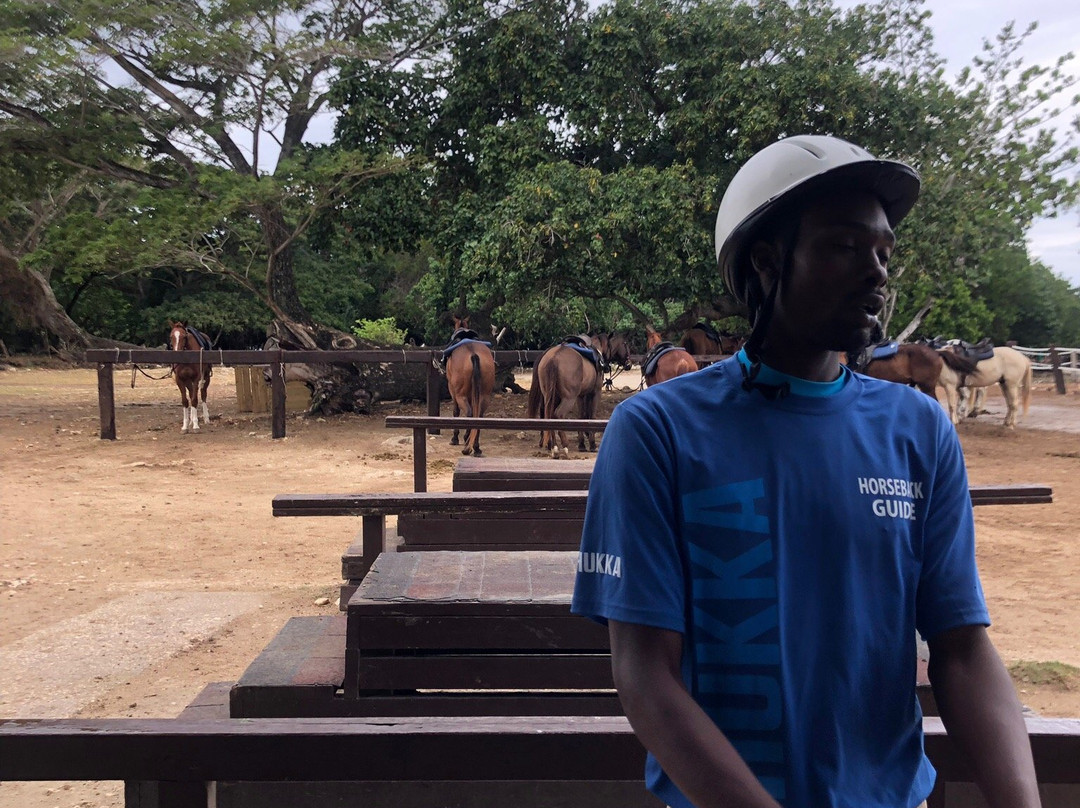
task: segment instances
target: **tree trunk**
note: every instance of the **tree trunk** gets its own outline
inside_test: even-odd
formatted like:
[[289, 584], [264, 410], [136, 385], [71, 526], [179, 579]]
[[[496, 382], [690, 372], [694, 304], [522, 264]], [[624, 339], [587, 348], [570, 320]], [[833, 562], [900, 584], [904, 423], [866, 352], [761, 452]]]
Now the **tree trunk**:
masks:
[[[426, 401], [428, 361], [420, 362], [354, 363], [314, 363], [286, 366], [285, 380], [300, 380], [313, 392], [309, 414], [330, 414], [346, 412], [370, 413], [375, 402], [384, 401]], [[361, 349], [374, 347], [360, 344], [355, 338], [342, 332], [319, 326], [310, 326], [278, 319], [269, 326], [270, 339], [265, 348], [281, 347], [286, 350]], [[495, 391], [510, 390], [516, 393], [525, 392], [514, 380], [515, 363], [498, 363], [496, 370]], [[440, 400], [450, 399], [444, 379], [440, 386]], [[423, 350], [422, 354], [429, 355], [429, 350]]]
[[17, 321], [25, 327], [43, 330], [59, 340], [61, 353], [76, 359], [77, 353], [88, 348], [133, 348], [140, 347], [128, 343], [97, 337], [87, 332], [71, 319], [57, 300], [48, 280], [36, 270], [24, 265], [4, 246], [0, 244], [0, 297], [6, 302]]
[[293, 234], [287, 223], [280, 207], [276, 205], [261, 205], [256, 210], [269, 254], [266, 281], [268, 297], [277, 308], [277, 313], [300, 323], [311, 323], [311, 318], [300, 300], [294, 277], [294, 251], [290, 239]]
[[921, 324], [923, 319], [933, 306], [934, 301], [931, 297], [916, 314], [909, 323], [895, 339], [899, 342], [905, 342], [909, 336], [917, 330]]

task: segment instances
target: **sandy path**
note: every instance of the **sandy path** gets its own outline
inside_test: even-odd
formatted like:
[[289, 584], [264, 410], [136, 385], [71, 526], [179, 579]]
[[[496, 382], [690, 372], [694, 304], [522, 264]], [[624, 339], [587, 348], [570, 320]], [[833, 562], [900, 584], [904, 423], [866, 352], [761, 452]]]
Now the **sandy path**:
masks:
[[[270, 440], [269, 415], [237, 414], [231, 370], [216, 370], [210, 396], [215, 421], [198, 435], [181, 435], [177, 392], [172, 382], [138, 378], [133, 390], [129, 368], [115, 374], [118, 441], [99, 441], [94, 370], [13, 370], [0, 374], [0, 716], [175, 716], [207, 683], [235, 679], [290, 616], [331, 611], [340, 581], [340, 556], [359, 527], [350, 519], [273, 519], [270, 498], [284, 492], [411, 490], [411, 449], [406, 435], [383, 428], [385, 414], [421, 413], [422, 406], [384, 405], [375, 416], [318, 419], [290, 416], [286, 440]], [[994, 620], [993, 636], [1005, 660], [1057, 661], [1080, 667], [1080, 553], [1076, 539], [1080, 516], [1080, 389], [1060, 398], [1041, 381], [1027, 421], [1012, 433], [999, 427], [1003, 404], [999, 396], [990, 396], [991, 415], [960, 427], [972, 483], [1044, 483], [1054, 486], [1055, 505], [978, 508], [979, 561]], [[122, 806], [120, 784], [1, 784], [0, 807]], [[1080, 717], [1080, 692], [1020, 684], [1023, 702], [1042, 714]], [[449, 489], [452, 465], [458, 455], [445, 436], [429, 437], [430, 488]], [[533, 435], [487, 432], [484, 445], [488, 456], [535, 456]], [[497, 396], [495, 415], [522, 415], [524, 396]], [[605, 394], [600, 413], [604, 417], [625, 392]], [[637, 383], [625, 374], [618, 384]]]

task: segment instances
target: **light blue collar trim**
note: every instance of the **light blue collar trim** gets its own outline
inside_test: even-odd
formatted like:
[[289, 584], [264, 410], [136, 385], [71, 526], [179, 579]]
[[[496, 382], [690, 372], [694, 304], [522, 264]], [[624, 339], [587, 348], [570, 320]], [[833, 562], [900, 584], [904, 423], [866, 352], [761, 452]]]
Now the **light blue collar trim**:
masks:
[[[756, 382], [769, 386], [779, 386], [785, 383], [789, 386], [790, 394], [816, 398], [824, 398], [840, 392], [851, 377], [851, 371], [845, 366], [841, 364], [841, 374], [836, 380], [829, 382], [814, 382], [789, 375], [776, 370], [760, 362], [760, 369], [756, 378]], [[751, 363], [744, 349], [740, 349], [736, 355], [739, 362], [743, 367], [749, 369]]]

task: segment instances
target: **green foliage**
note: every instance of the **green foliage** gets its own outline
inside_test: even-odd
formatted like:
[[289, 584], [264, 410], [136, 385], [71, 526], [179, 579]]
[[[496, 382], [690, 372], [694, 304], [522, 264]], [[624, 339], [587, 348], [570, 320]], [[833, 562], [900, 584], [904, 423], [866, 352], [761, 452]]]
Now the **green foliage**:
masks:
[[[945, 79], [922, 0], [886, 0], [840, 12], [829, 0], [616, 0], [594, 6], [575, 0], [374, 3], [361, 8], [341, 0], [160, 0], [134, 5], [99, 1], [54, 5], [28, 0], [0, 0], [0, 234], [24, 266], [49, 278], [62, 305], [94, 332], [155, 342], [158, 317], [181, 311], [241, 341], [259, 336], [255, 324], [280, 312], [344, 329], [390, 315], [414, 337], [436, 344], [446, 337], [450, 312], [471, 312], [476, 322], [511, 326], [521, 344], [542, 345], [589, 327], [678, 331], [704, 316], [729, 328], [739, 313], [714, 272], [712, 226], [721, 191], [742, 161], [778, 137], [801, 132], [832, 133], [916, 165], [924, 178], [923, 198], [902, 226], [894, 266], [894, 334], [929, 300], [935, 301], [920, 333], [1065, 342], [1079, 327], [1077, 292], [1028, 257], [1022, 237], [1036, 216], [1069, 210], [1078, 200], [1076, 141], [1051, 127], [1064, 92], [1076, 83], [1064, 58], [1045, 67], [1023, 66], [1017, 55], [1029, 33], [1006, 27], [953, 83]], [[330, 102], [338, 110], [337, 143], [323, 148], [303, 144], [309, 121]], [[275, 160], [254, 145], [271, 130], [282, 146]], [[133, 81], [115, 82], [100, 71], [108, 58]]]
[[376, 320], [363, 319], [356, 321], [353, 332], [356, 336], [369, 343], [382, 346], [398, 346], [404, 344], [406, 335], [405, 331], [397, 327], [393, 316]]

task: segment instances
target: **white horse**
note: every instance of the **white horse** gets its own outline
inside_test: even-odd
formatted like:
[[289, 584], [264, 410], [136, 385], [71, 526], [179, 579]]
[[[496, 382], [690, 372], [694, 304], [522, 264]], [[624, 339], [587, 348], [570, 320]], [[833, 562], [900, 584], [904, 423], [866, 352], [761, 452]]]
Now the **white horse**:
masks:
[[1005, 398], [1007, 409], [1004, 425], [1008, 428], [1015, 428], [1018, 407], [1022, 404], [1024, 414], [1028, 413], [1032, 380], [1032, 367], [1028, 357], [1012, 348], [1003, 346], [994, 348], [994, 356], [977, 363], [975, 372], [967, 375], [943, 372], [938, 383], [945, 389], [950, 416], [954, 424], [958, 424], [965, 409], [968, 389], [980, 390], [995, 383], [999, 384]]

